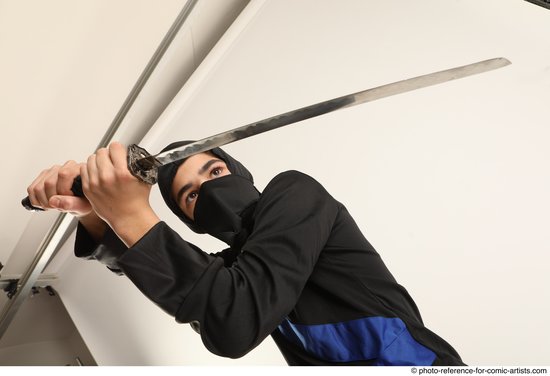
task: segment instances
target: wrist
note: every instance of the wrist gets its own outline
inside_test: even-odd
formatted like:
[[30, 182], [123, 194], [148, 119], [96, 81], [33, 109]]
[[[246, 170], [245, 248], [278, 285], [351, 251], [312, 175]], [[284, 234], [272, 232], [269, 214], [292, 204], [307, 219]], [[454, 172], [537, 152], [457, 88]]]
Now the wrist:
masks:
[[126, 216], [120, 216], [110, 224], [111, 227], [121, 240], [130, 248], [138, 241], [153, 227], [161, 220], [152, 209], [148, 209], [141, 212]]

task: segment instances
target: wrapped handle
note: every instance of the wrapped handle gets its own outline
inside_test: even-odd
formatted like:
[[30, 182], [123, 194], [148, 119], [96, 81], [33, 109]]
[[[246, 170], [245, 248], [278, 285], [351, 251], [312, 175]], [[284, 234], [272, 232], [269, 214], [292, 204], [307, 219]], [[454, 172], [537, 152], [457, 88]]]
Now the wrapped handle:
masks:
[[[158, 179], [158, 168], [161, 164], [158, 160], [144, 149], [135, 144], [133, 144], [128, 147], [128, 153], [127, 158], [128, 168], [132, 175], [144, 182], [152, 185], [156, 183]], [[82, 189], [81, 177], [77, 176], [74, 180], [71, 189], [74, 195], [78, 197], [84, 197]], [[29, 211], [44, 211], [44, 209], [32, 206], [30, 199], [27, 195], [21, 202], [22, 206]]]

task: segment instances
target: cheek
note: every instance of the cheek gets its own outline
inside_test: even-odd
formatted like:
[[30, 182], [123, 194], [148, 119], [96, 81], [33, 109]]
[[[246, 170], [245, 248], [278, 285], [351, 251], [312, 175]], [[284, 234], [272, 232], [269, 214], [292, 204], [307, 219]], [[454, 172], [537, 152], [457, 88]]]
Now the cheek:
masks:
[[194, 220], [194, 209], [196, 200], [194, 201], [189, 205], [184, 205], [183, 202], [184, 200], [182, 199], [178, 204], [178, 206], [181, 210], [189, 219]]
[[190, 219], [193, 220], [194, 203], [188, 207], [184, 204], [184, 198], [182, 198], [178, 203], [177, 201], [177, 205], [182, 212]]
[[188, 207], [184, 209], [182, 208], [186, 216], [192, 220], [194, 220], [194, 211], [196, 200], [194, 200]]

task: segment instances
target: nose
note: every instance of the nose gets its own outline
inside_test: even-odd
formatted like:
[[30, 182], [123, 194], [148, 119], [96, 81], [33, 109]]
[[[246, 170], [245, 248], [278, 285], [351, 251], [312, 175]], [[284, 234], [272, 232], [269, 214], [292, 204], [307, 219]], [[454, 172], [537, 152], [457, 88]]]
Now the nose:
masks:
[[200, 176], [198, 179], [198, 185], [200, 189], [200, 187], [205, 182], [211, 180], [211, 178], [204, 176]]

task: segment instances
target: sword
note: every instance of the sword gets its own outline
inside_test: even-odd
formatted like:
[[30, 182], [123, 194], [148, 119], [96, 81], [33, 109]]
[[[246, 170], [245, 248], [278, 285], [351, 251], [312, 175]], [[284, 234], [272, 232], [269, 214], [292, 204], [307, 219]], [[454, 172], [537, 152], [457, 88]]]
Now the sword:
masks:
[[[349, 107], [395, 95], [494, 70], [512, 64], [508, 59], [499, 57], [411, 78], [346, 95], [297, 109], [236, 128], [178, 147], [153, 155], [135, 144], [128, 147], [128, 168], [135, 177], [149, 184], [157, 183], [158, 167], [181, 160], [193, 155], [240, 140], [295, 123]], [[72, 188], [74, 195], [83, 196], [79, 178], [76, 178]], [[29, 210], [42, 210], [32, 206], [28, 197], [22, 200], [22, 205]]]

